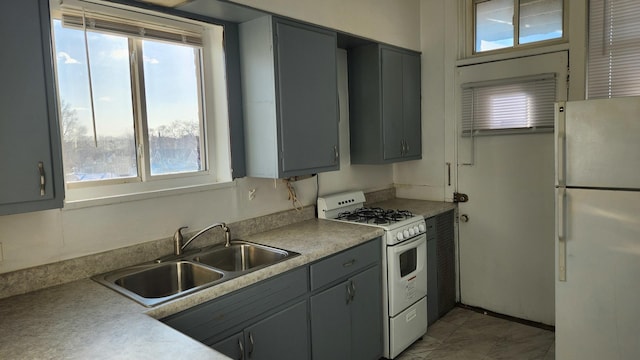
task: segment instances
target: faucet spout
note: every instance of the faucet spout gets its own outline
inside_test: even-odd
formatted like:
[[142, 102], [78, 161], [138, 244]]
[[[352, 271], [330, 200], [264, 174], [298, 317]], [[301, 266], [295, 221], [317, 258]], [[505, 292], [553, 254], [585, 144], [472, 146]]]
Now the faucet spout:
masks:
[[194, 235], [182, 245], [179, 248], [179, 252], [176, 246], [176, 255], [181, 255], [184, 249], [194, 240], [206, 232], [216, 227], [220, 227], [225, 233], [225, 247], [230, 246], [230, 230], [224, 222], [216, 223], [208, 226], [198, 232]]

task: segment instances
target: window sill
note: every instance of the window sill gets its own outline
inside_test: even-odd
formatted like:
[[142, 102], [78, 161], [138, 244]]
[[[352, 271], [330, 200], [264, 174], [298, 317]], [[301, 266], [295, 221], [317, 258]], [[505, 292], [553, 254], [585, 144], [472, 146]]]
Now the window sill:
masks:
[[65, 200], [63, 211], [68, 210], [73, 210], [92, 207], [109, 205], [169, 196], [206, 191], [236, 187], [236, 181], [229, 181], [212, 184], [205, 184], [185, 186], [156, 190], [145, 191], [130, 193], [99, 197], [74, 200]]
[[536, 47], [514, 49], [510, 49], [497, 53], [485, 54], [481, 53], [472, 55], [456, 61], [456, 65], [457, 67], [504, 60], [522, 57], [531, 56], [556, 52], [569, 50], [569, 43], [560, 43], [558, 44]]

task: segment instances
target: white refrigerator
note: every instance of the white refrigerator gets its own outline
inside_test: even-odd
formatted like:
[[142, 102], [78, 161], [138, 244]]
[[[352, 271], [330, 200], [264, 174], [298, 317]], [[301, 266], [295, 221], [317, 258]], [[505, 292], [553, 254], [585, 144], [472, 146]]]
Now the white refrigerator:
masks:
[[556, 307], [556, 360], [617, 359], [640, 359], [640, 97], [620, 98], [556, 103], [556, 285], [555, 289]]

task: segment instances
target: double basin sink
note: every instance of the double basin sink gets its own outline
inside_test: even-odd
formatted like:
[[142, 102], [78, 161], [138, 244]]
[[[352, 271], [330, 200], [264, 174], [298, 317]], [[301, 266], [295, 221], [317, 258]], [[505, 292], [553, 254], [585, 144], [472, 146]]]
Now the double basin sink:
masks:
[[169, 261], [148, 263], [137, 265], [96, 276], [93, 279], [148, 307], [156, 305], [200, 290], [299, 255], [298, 253], [235, 239], [228, 247], [221, 245], [203, 249], [174, 258]]

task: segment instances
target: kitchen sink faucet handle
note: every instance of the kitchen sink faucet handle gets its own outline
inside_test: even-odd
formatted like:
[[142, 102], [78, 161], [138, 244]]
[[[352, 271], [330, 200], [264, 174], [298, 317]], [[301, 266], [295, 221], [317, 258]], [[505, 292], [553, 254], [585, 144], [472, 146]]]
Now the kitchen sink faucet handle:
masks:
[[180, 255], [182, 254], [182, 250], [184, 239], [182, 232], [183, 229], [188, 229], [187, 225], [182, 227], [178, 228], [174, 234], [173, 238], [174, 246], [174, 251], [175, 255]]

